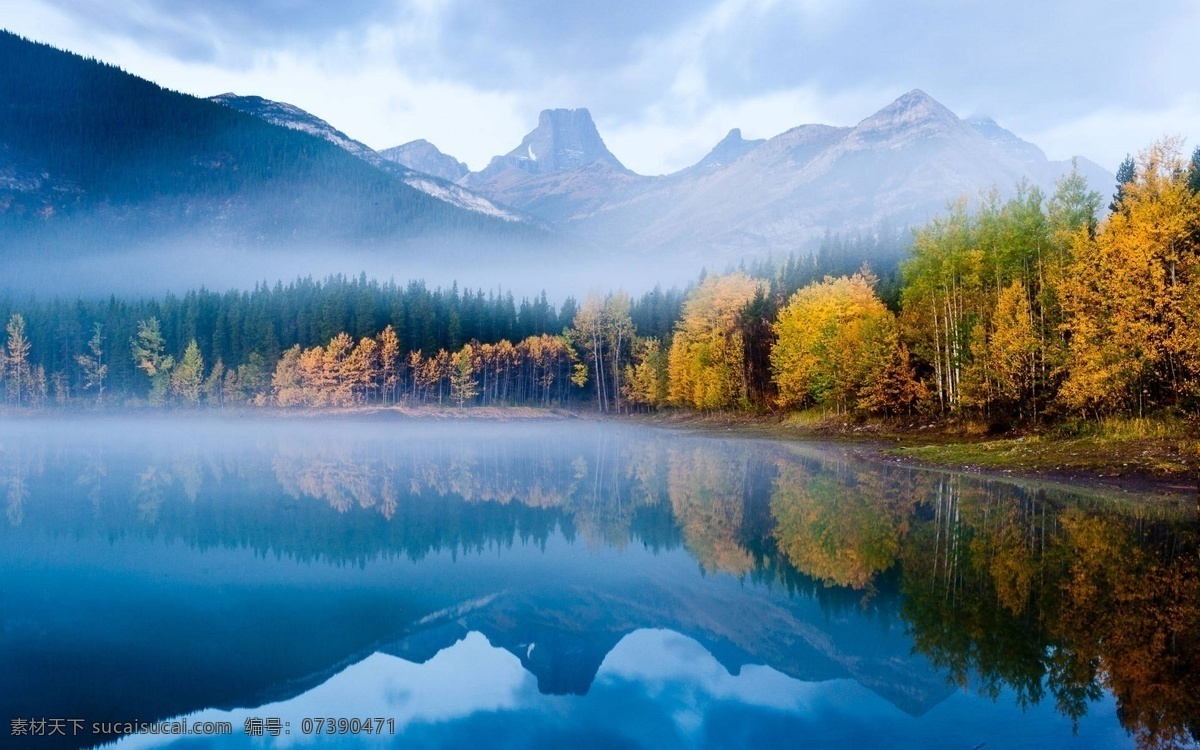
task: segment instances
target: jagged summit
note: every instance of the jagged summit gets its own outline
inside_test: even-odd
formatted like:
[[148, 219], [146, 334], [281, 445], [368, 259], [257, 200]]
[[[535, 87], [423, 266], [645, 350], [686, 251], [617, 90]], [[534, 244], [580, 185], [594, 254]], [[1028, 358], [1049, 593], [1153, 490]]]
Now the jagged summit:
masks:
[[860, 122], [854, 129], [853, 134], [867, 140], [891, 139], [900, 136], [926, 136], [964, 130], [969, 127], [950, 110], [920, 89], [914, 89]]
[[[1034, 147], [990, 121], [967, 122], [921, 89], [910, 90], [852, 127], [802, 124], [761, 142], [746, 140], [738, 128], [731, 130], [703, 160], [664, 179], [611, 169], [598, 160], [570, 169], [566, 160], [551, 163], [544, 155], [577, 118], [591, 135], [595, 128], [583, 110], [553, 110], [543, 113], [539, 127], [512, 153], [495, 159], [486, 172], [469, 175], [466, 182], [491, 199], [527, 212], [555, 226], [633, 248], [709, 258], [713, 252], [728, 258], [787, 251], [799, 246], [816, 244], [827, 231], [868, 231], [884, 222], [901, 226], [922, 223], [945, 207], [947, 201], [995, 187], [1007, 195], [1023, 180], [1050, 191], [1072, 162], [1049, 161]], [[1076, 163], [1091, 185], [1102, 190], [1113, 178], [1102, 169], [1080, 158]]]
[[765, 139], [745, 140], [740, 128], [733, 128], [728, 133], [703, 159], [688, 169], [688, 171], [718, 168], [730, 164], [765, 141]]
[[548, 109], [540, 112], [538, 126], [523, 138], [521, 144], [507, 154], [495, 157], [484, 170], [470, 176], [470, 182], [480, 182], [509, 169], [517, 169], [536, 175], [569, 170], [597, 163], [603, 164], [621, 171], [628, 171], [607, 148], [586, 108], [574, 109]]
[[382, 150], [378, 153], [385, 159], [417, 171], [456, 183], [469, 173], [469, 169], [466, 164], [440, 151], [435, 145], [424, 139], [419, 139], [398, 146]]

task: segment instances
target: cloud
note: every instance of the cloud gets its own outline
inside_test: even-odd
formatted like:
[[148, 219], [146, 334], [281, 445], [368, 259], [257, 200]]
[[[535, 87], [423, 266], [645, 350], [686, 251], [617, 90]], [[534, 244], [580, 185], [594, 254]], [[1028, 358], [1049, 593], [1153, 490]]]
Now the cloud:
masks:
[[263, 48], [318, 43], [339, 32], [360, 30], [371, 24], [395, 22], [399, 7], [370, 0], [256, 0], [252, 3], [241, 0], [45, 0], [46, 5], [57, 9], [95, 32], [123, 37], [179, 60], [244, 64]]
[[[85, 54], [96, 55], [170, 87], [203, 95], [232, 90], [296, 103], [376, 148], [424, 137], [479, 169], [492, 155], [509, 151], [533, 125], [541, 108], [587, 106], [616, 155], [637, 171], [655, 174], [693, 164], [731, 127], [742, 127], [749, 136], [769, 136], [807, 121], [852, 125], [909, 89], [920, 87], [960, 114], [986, 114], [1025, 137], [1046, 136], [1044, 146], [1054, 157], [1082, 153], [1112, 168], [1125, 152], [1140, 149], [1147, 133], [1200, 135], [1195, 106], [1193, 39], [1200, 38], [1200, 5], [1188, 0], [1096, 5], [1088, 0], [1051, 0], [1037, 4], [919, 0], [902, 4], [878, 0], [612, 0], [511, 0], [501, 3], [478, 0], [260, 0], [32, 0], [0, 8], [0, 26]], [[1127, 124], [1105, 133], [1107, 121]]]

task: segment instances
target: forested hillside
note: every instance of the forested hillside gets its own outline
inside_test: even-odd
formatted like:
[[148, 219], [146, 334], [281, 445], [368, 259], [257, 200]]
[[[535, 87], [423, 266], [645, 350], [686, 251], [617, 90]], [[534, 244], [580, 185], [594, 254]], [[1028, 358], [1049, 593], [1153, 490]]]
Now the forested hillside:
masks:
[[[1108, 217], [1098, 218], [1103, 199], [1076, 173], [1066, 176], [1051, 196], [1024, 185], [1007, 201], [992, 193], [972, 212], [963, 200], [916, 232], [903, 260], [896, 235], [827, 239], [820, 253], [706, 274], [686, 289], [656, 290], [635, 299], [618, 290], [552, 305], [546, 295], [517, 302], [511, 294], [332, 278], [223, 294], [206, 291], [139, 301], [5, 301], [0, 308], [8, 327], [4, 383], [7, 403], [24, 406], [87, 404], [342, 406], [434, 401], [440, 404], [585, 404], [607, 413], [673, 407], [764, 412], [812, 409], [849, 420], [877, 417], [964, 420], [1002, 428], [1078, 416], [1196, 414], [1200, 406], [1200, 148], [1188, 161], [1170, 139], [1153, 146], [1124, 169]], [[853, 267], [853, 256], [873, 260], [877, 266]]]
[[67, 254], [90, 254], [186, 233], [190, 241], [206, 238], [251, 246], [322, 241], [383, 242], [447, 231], [466, 231], [504, 236], [523, 231], [431, 198], [318, 137], [275, 126], [220, 104], [167, 90], [110, 66], [0, 31], [0, 143], [6, 167], [0, 168], [0, 233], [12, 253], [50, 249]]

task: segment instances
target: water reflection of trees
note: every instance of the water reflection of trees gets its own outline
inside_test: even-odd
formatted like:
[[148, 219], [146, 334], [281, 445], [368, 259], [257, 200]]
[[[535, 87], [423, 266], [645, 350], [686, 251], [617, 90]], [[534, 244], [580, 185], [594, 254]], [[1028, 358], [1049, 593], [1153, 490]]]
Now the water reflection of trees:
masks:
[[[629, 431], [604, 431], [573, 437], [561, 430], [519, 439], [485, 439], [439, 434], [416, 440], [369, 441], [353, 437], [316, 438], [310, 434], [236, 444], [183, 440], [131, 445], [49, 439], [21, 444], [0, 455], [0, 498], [6, 502], [8, 529], [24, 522], [31, 489], [37, 525], [53, 534], [92, 532], [181, 537], [198, 546], [238, 546], [300, 558], [352, 562], [400, 554], [416, 559], [435, 551], [474, 551], [526, 541], [543, 545], [556, 530], [573, 540], [579, 536], [591, 545], [625, 546], [635, 539], [655, 549], [679, 546], [667, 494], [666, 440], [630, 437]], [[55, 452], [54, 471], [44, 473], [46, 451]]]
[[816, 597], [828, 611], [846, 608], [904, 619], [916, 648], [956, 682], [990, 696], [1011, 690], [1022, 705], [1051, 700], [1064, 715], [1079, 718], [1105, 688], [1117, 697], [1121, 722], [1146, 748], [1188, 744], [1200, 729], [1200, 554], [1194, 522], [1130, 507], [1118, 511], [1084, 499], [959, 476], [859, 464], [770, 442], [727, 441], [636, 430], [530, 433], [516, 440], [467, 439], [442, 434], [409, 441], [287, 437], [233, 446], [181, 440], [152, 446], [9, 444], [0, 459], [0, 495], [7, 511], [0, 529], [40, 529], [63, 534], [140, 534], [185, 540], [196, 547], [237, 546], [294, 557], [354, 564], [379, 556], [421, 557], [444, 549], [456, 554], [527, 542], [543, 546], [555, 532], [596, 545], [670, 548], [682, 544], [704, 569], [764, 582]]
[[912, 486], [877, 473], [855, 471], [845, 464], [838, 464], [829, 470], [814, 472], [799, 463], [781, 462], [772, 493], [772, 512], [776, 520], [775, 533], [781, 550], [798, 570], [834, 585], [869, 589], [878, 575], [889, 568], [896, 560], [915, 498]]
[[756, 472], [762, 471], [762, 465], [753, 465], [751, 451], [734, 449], [719, 452], [705, 449], [701, 444], [670, 449], [667, 457], [669, 464], [668, 488], [673, 513], [688, 549], [704, 568], [744, 576], [756, 567], [756, 562], [741, 537], [746, 522], [747, 486]]
[[[1117, 696], [1122, 723], [1145, 747], [1176, 746], [1200, 729], [1200, 600], [1195, 583], [1200, 573], [1195, 530], [1128, 516], [1103, 515], [1075, 506], [1059, 507], [1043, 499], [1000, 497], [985, 486], [960, 484], [946, 493], [946, 503], [958, 505], [961, 527], [941, 534], [943, 553], [939, 555], [937, 520], [904, 554], [905, 610], [920, 649], [965, 684], [971, 674], [984, 691], [995, 694], [1003, 687], [1013, 688], [1021, 701], [1038, 702], [1047, 690], [1063, 714], [1078, 718], [1104, 685]], [[945, 554], [945, 542], [967, 549], [961, 560]]]
[[968, 478], [883, 468], [875, 472], [849, 471], [841, 463], [789, 460], [780, 466], [772, 501], [780, 552], [800, 571], [834, 585], [869, 591], [886, 571], [897, 570], [903, 596], [902, 614], [918, 650], [957, 682], [994, 697], [1009, 689], [1023, 706], [1051, 698], [1061, 713], [1077, 720], [1106, 687], [1117, 697], [1120, 721], [1143, 747], [1193, 746], [1200, 731], [1200, 551], [1194, 521], [1138, 511], [1115, 512], [1067, 497]]

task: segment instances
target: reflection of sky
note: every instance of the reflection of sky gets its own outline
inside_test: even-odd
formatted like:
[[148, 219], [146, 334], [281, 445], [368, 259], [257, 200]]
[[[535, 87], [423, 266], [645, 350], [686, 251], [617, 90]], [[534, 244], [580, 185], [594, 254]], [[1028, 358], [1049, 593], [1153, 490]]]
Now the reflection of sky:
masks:
[[[785, 746], [921, 748], [1127, 747], [1133, 744], [1118, 726], [1111, 697], [1093, 705], [1076, 732], [1047, 702], [1022, 712], [1006, 694], [996, 702], [960, 691], [921, 717], [911, 717], [851, 679], [802, 683], [766, 666], [746, 666], [733, 676], [696, 641], [667, 630], [639, 630], [629, 635], [607, 656], [587, 696], [552, 696], [539, 694], [535, 680], [511, 653], [491, 646], [483, 635], [474, 633], [420, 665], [378, 652], [294, 699], [255, 708], [194, 713], [186, 721], [230, 721], [238, 733], [232, 737], [185, 740], [149, 736], [127, 737], [116, 745], [121, 750], [168, 747], [273, 748], [321, 746], [358, 747], [570, 747], [576, 750], [593, 747], [712, 748]], [[324, 737], [305, 736], [299, 731], [304, 717], [369, 717], [394, 717], [397, 734]], [[290, 725], [291, 735], [250, 739], [240, 732], [247, 717], [278, 718]]]

